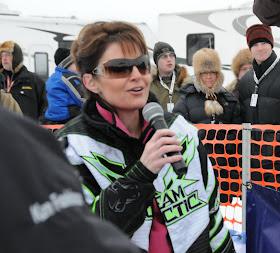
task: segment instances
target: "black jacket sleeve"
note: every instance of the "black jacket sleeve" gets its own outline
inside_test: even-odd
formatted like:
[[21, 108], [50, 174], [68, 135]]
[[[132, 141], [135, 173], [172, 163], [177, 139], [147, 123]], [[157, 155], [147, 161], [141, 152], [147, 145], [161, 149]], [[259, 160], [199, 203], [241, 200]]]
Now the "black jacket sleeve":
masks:
[[[100, 216], [101, 219], [112, 222], [126, 234], [130, 236], [142, 225], [147, 214], [147, 208], [152, 205], [152, 200], [155, 194], [155, 190], [153, 185], [153, 181], [158, 176], [150, 172], [139, 160], [125, 175], [125, 176], [116, 180], [108, 187], [100, 192], [99, 196], [95, 196], [96, 201], [93, 204], [93, 211]], [[92, 185], [92, 181], [88, 186]]]

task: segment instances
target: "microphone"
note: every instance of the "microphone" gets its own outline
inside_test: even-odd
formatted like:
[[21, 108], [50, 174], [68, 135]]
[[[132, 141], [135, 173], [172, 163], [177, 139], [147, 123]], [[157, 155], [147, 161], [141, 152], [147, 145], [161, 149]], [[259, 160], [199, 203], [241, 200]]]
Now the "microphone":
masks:
[[[163, 116], [164, 114], [162, 107], [157, 103], [153, 102], [150, 102], [144, 107], [142, 113], [145, 120], [150, 123], [155, 130], [166, 129], [168, 129], [168, 127], [165, 120]], [[185, 162], [182, 158], [180, 161], [172, 163], [172, 166], [174, 170], [178, 176], [182, 176], [183, 174], [187, 173], [187, 167]], [[179, 155], [182, 153], [176, 152], [171, 152], [166, 154], [166, 155], [170, 156], [175, 155]]]

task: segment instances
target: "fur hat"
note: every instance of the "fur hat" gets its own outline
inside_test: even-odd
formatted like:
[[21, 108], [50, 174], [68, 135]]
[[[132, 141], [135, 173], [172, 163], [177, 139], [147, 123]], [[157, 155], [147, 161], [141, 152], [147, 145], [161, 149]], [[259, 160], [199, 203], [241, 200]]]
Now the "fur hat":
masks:
[[[205, 111], [208, 116], [211, 116], [213, 113], [218, 115], [223, 113], [223, 107], [218, 103], [216, 95], [222, 87], [224, 79], [224, 75], [221, 71], [221, 63], [218, 54], [215, 50], [207, 48], [202, 48], [196, 52], [193, 56], [193, 64], [195, 76], [195, 86], [204, 93], [207, 99], [205, 102]], [[201, 73], [209, 70], [217, 73], [217, 77], [216, 81], [212, 87], [213, 88], [208, 88], [202, 81], [201, 77]]]
[[234, 74], [238, 79], [238, 77], [239, 73], [242, 66], [248, 64], [252, 64], [254, 59], [249, 49], [248, 48], [240, 50], [237, 54], [233, 59], [231, 67]]
[[73, 60], [70, 54], [70, 49], [66, 48], [58, 48], [55, 53], [54, 57], [56, 65], [59, 67], [66, 69], [73, 63]]
[[158, 58], [163, 54], [169, 52], [173, 53], [175, 56], [176, 57], [175, 51], [174, 50], [168, 43], [162, 42], [157, 42], [154, 47], [153, 54], [153, 58], [156, 65], [157, 65], [158, 61]]
[[250, 48], [255, 44], [259, 42], [265, 42], [269, 43], [272, 47], [273, 49], [274, 44], [274, 40], [272, 34], [271, 28], [268, 26], [261, 24], [257, 24], [248, 28], [246, 32], [247, 43], [249, 48]]
[[[0, 55], [2, 51], [3, 52], [7, 52], [11, 53], [12, 57], [12, 64], [11, 68], [12, 72], [16, 73], [20, 70], [23, 65], [23, 54], [21, 49], [19, 45], [16, 43], [12, 41], [7, 41], [0, 45]], [[4, 71], [3, 70], [2, 59], [1, 61], [0, 68], [0, 72]]]

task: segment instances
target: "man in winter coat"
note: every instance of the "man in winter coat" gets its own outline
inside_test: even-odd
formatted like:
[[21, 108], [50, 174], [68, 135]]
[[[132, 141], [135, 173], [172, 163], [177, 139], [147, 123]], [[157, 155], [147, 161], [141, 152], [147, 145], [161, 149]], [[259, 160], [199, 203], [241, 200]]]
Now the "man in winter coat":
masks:
[[154, 61], [158, 69], [152, 72], [152, 81], [150, 86], [150, 90], [156, 95], [161, 105], [165, 111], [172, 112], [174, 106], [180, 98], [179, 89], [190, 80], [190, 78], [185, 67], [180, 66], [177, 64], [175, 64], [176, 56], [174, 49], [168, 44], [164, 42], [157, 42], [154, 47], [154, 51], [153, 55]]
[[34, 73], [29, 72], [23, 64], [23, 54], [21, 49], [19, 45], [12, 41], [5, 41], [0, 47], [0, 57], [1, 55], [0, 72], [3, 74], [5, 81], [2, 83], [0, 88], [4, 90], [8, 93], [11, 93], [12, 95], [18, 103], [21, 109], [23, 114], [32, 118], [36, 120], [43, 114], [47, 106], [46, 92], [45, 87], [45, 83], [39, 76]]
[[[254, 58], [253, 63], [253, 69], [247, 72], [240, 81], [239, 88], [239, 100], [241, 104], [243, 122], [248, 122], [252, 124], [280, 124], [279, 110], [280, 106], [280, 75], [279, 77], [280, 67], [279, 58], [273, 50], [274, 42], [270, 27], [262, 24], [257, 24], [248, 28], [246, 32], [247, 43]], [[260, 160], [256, 158], [251, 160], [251, 168], [257, 168], [272, 169], [273, 167], [269, 160]], [[269, 150], [264, 148], [260, 150], [253, 145], [252, 151], [255, 155], [262, 154], [262, 156], [269, 156]], [[264, 181], [269, 182], [276, 181], [272, 173], [263, 173]], [[252, 133], [252, 139], [258, 139], [260, 132], [254, 131]], [[256, 174], [252, 174], [251, 179], [254, 180], [259, 180], [259, 178], [255, 178]], [[268, 133], [269, 135], [273, 135], [273, 133]], [[279, 153], [274, 155], [279, 156]]]
[[253, 69], [249, 70], [242, 78], [239, 83], [239, 100], [241, 104], [243, 122], [249, 122], [252, 124], [280, 124], [279, 110], [280, 100], [280, 75], [279, 77], [280, 67], [279, 58], [273, 50], [274, 41], [270, 27], [262, 24], [257, 24], [248, 28], [246, 32], [247, 43], [254, 58], [253, 65]]
[[76, 67], [70, 54], [70, 50], [66, 48], [58, 48], [55, 53], [54, 59], [57, 66], [55, 69], [55, 73], [52, 74], [47, 81], [46, 86], [47, 91], [48, 107], [45, 114], [45, 119], [40, 122], [46, 124], [64, 124], [71, 119], [77, 116], [81, 113], [81, 107], [85, 100], [83, 89], [82, 80], [78, 77]]

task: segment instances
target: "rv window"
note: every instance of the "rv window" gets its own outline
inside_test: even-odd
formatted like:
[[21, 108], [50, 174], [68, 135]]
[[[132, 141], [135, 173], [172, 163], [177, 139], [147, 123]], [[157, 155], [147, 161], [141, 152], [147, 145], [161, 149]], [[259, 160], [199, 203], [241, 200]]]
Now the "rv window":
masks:
[[47, 53], [37, 52], [34, 55], [35, 73], [38, 74], [45, 82], [48, 78], [49, 73], [48, 64], [48, 55]]
[[187, 51], [187, 65], [192, 66], [192, 60], [194, 53], [202, 48], [210, 48], [214, 49], [214, 34], [212, 33], [204, 33], [202, 34], [188, 34], [186, 40], [187, 47], [186, 53]]
[[69, 48], [70, 50], [73, 41], [59, 41], [59, 48]]

